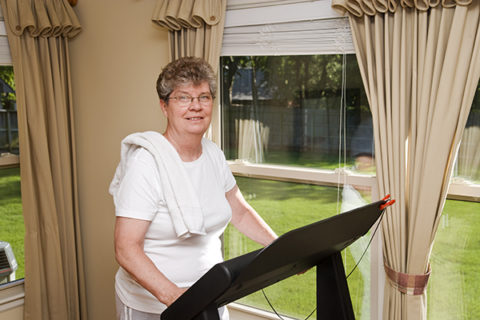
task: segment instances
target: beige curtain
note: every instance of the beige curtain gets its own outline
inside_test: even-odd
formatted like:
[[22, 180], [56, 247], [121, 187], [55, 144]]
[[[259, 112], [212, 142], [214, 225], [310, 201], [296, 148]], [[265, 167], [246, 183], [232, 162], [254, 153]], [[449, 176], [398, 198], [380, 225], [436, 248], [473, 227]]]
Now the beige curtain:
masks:
[[445, 199], [454, 160], [480, 76], [480, 32], [479, 27], [480, 1], [425, 1], [365, 0], [349, 1], [333, 0], [331, 6], [348, 13], [355, 43], [356, 53], [373, 117], [378, 184], [381, 195], [391, 193], [397, 203], [389, 209], [382, 223], [385, 267], [387, 280], [384, 297], [384, 319], [426, 319], [426, 296], [424, 291], [430, 270], [429, 258]]
[[13, 63], [16, 85], [20, 150], [21, 189], [25, 228], [25, 319], [45, 320], [86, 319], [83, 261], [79, 225], [75, 165], [75, 151], [73, 125], [72, 100], [68, 54], [68, 40], [78, 34], [81, 28], [75, 15], [67, 0], [0, 0], [5, 19], [7, 32]]
[[203, 58], [211, 64], [215, 72], [218, 70], [219, 58], [222, 44], [224, 23], [227, 0], [180, 0], [174, 1], [162, 0], [158, 0], [153, 14], [152, 21], [169, 30], [170, 56], [170, 61], [186, 56], [194, 56]]
[[395, 13], [399, 7], [406, 8], [414, 8], [420, 11], [427, 11], [431, 8], [438, 7], [451, 8], [458, 5], [463, 6], [468, 6], [477, 0], [331, 0], [331, 6], [335, 9], [343, 13], [347, 13], [352, 16], [357, 17], [363, 17], [364, 15], [371, 16], [382, 13]]
[[238, 146], [238, 151], [237, 158], [243, 160], [255, 163], [263, 163], [265, 159], [265, 151], [268, 147], [268, 143], [270, 128], [257, 119], [235, 119], [235, 127]]

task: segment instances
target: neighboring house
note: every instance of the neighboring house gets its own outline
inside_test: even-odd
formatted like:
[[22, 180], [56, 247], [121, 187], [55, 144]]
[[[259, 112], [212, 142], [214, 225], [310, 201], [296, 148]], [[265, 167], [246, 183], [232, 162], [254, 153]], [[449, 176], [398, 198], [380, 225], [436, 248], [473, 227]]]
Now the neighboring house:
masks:
[[0, 152], [4, 153], [5, 152], [15, 153], [18, 154], [18, 137], [17, 114], [17, 110], [16, 101], [9, 96], [9, 94], [15, 94], [15, 90], [7, 83], [2, 79], [0, 77], [0, 99], [1, 103], [0, 112]]

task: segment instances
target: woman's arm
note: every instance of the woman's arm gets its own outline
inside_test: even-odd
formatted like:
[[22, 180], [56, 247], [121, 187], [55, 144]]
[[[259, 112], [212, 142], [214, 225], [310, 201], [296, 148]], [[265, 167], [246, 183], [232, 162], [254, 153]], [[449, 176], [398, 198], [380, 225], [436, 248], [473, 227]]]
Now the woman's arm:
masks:
[[232, 209], [232, 218], [231, 222], [238, 230], [251, 239], [264, 246], [266, 246], [276, 239], [277, 235], [250, 205], [246, 202], [237, 185], [226, 193], [226, 197]]
[[115, 252], [116, 259], [121, 267], [125, 269], [137, 282], [150, 292], [161, 302], [168, 306], [172, 304], [188, 288], [180, 288], [164, 276], [145, 253], [143, 249], [145, 235], [150, 224], [150, 221], [123, 217], [116, 217], [115, 229], [114, 236]]

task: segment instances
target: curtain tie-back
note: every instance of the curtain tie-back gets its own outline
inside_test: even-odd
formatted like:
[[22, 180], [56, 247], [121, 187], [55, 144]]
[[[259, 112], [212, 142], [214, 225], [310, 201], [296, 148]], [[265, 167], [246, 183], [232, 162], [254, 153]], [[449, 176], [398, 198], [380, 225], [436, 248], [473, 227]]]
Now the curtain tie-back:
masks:
[[419, 295], [423, 294], [427, 286], [429, 277], [431, 273], [431, 267], [429, 263], [428, 268], [426, 274], [409, 274], [395, 271], [391, 268], [384, 262], [385, 273], [386, 271], [387, 278], [392, 287], [405, 294], [412, 295]]

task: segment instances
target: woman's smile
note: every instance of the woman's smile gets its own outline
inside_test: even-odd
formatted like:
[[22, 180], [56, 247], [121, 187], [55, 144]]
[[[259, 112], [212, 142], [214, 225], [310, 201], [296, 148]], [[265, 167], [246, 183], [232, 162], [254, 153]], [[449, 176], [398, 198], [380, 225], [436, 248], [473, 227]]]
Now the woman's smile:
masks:
[[168, 103], [161, 101], [161, 108], [168, 120], [166, 131], [168, 137], [172, 132], [176, 135], [190, 135], [198, 137], [202, 137], [210, 125], [213, 103], [211, 96], [209, 85], [206, 81], [196, 85], [188, 84], [177, 87], [172, 93]]
[[205, 119], [202, 117], [198, 117], [198, 116], [196, 117], [188, 117], [185, 119], [192, 121], [196, 121]]

